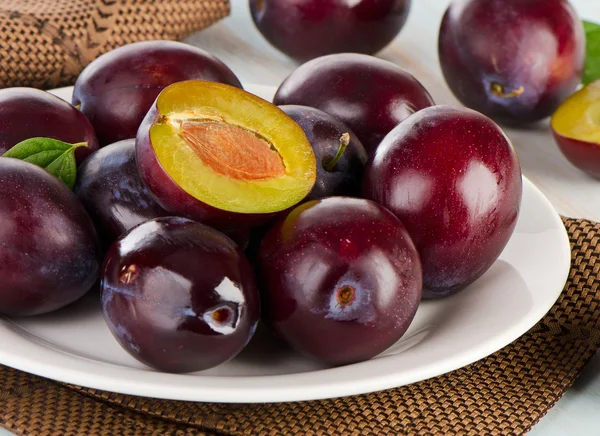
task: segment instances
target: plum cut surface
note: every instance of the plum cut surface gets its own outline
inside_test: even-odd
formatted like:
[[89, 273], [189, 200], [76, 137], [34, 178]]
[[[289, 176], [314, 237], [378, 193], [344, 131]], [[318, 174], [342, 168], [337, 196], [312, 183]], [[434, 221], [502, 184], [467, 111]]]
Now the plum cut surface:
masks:
[[[171, 85], [161, 93], [138, 133], [136, 149], [141, 176], [162, 206], [176, 212], [183, 210], [172, 199], [184, 197], [185, 204], [191, 204], [190, 209], [201, 210], [200, 203], [216, 210], [244, 214], [265, 214], [282, 211], [301, 201], [312, 190], [316, 177], [316, 160], [309, 141], [300, 127], [279, 108], [245, 91], [223, 84], [199, 81], [187, 81]], [[195, 214], [183, 214], [202, 222], [205, 214], [203, 210]]]

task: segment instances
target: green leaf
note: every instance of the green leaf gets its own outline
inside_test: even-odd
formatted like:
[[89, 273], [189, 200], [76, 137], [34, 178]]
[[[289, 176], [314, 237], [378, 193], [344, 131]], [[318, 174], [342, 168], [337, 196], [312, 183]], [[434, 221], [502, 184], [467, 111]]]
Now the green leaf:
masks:
[[599, 79], [600, 79], [600, 25], [585, 21], [583, 23], [586, 36], [586, 62], [584, 75], [582, 80], [583, 84], [587, 84]]
[[8, 157], [15, 158], [29, 162], [43, 168], [66, 184], [71, 190], [74, 186], [76, 177], [76, 163], [74, 153], [76, 148], [87, 146], [86, 142], [71, 144], [49, 138], [42, 138], [38, 137], [25, 140], [17, 144], [3, 154], [4, 157]]

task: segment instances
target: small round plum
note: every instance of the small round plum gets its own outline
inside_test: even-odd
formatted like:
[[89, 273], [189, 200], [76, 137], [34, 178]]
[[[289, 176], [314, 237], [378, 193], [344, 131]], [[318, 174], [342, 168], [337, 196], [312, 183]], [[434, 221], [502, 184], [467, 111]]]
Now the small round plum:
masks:
[[407, 228], [419, 252], [423, 268], [424, 298], [442, 297], [457, 292], [483, 275], [496, 260], [508, 242], [517, 223], [522, 193], [522, 180], [518, 157], [509, 140], [499, 127], [487, 117], [470, 109], [438, 106], [422, 110], [410, 117], [388, 134], [366, 167], [363, 188], [364, 196], [380, 203], [394, 213]]
[[311, 0], [250, 0], [250, 10], [255, 25], [265, 38], [275, 47], [287, 55], [300, 61], [305, 61], [328, 54], [347, 52], [373, 54], [381, 50], [395, 38], [404, 26], [410, 10], [411, 0]]
[[140, 124], [161, 90], [172, 83], [188, 80], [200, 80], [220, 82], [241, 88], [240, 82], [231, 70], [218, 59], [202, 49], [183, 43], [172, 41], [143, 41], [126, 45], [113, 50], [97, 58], [82, 71], [75, 84], [72, 102], [88, 117], [95, 129], [101, 146], [135, 137]]
[[117, 240], [108, 250], [104, 261], [101, 297], [103, 314], [112, 333], [125, 350], [141, 362], [160, 370], [170, 372], [188, 372], [204, 370], [228, 361], [238, 354], [250, 340], [258, 322], [260, 305], [253, 272], [245, 256], [231, 239], [214, 229], [184, 218], [162, 217], [142, 223]]
[[344, 365], [366, 360], [384, 351], [401, 338], [413, 320], [421, 299], [422, 277], [419, 256], [406, 229], [394, 215], [379, 204], [368, 200], [345, 197], [331, 197], [308, 202], [298, 206], [268, 232], [260, 247], [258, 263], [264, 309], [263, 320], [295, 350], [309, 357], [330, 365]]
[[2, 223], [0, 238], [0, 314], [12, 316], [39, 315], [59, 309], [77, 300], [90, 290], [98, 277], [100, 266], [100, 252], [94, 227], [83, 206], [65, 184], [41, 168], [30, 163], [12, 158], [0, 157], [0, 219]]

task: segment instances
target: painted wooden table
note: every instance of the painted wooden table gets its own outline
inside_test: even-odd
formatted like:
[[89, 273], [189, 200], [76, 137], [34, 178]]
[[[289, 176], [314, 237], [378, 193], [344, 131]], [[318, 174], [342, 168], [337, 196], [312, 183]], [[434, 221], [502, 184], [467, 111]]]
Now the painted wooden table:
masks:
[[[587, 177], [569, 164], [560, 153], [550, 135], [547, 121], [527, 130], [506, 130], [519, 154], [524, 174], [541, 189], [561, 214], [574, 217], [583, 217], [600, 221], [600, 182]], [[226, 63], [237, 75], [243, 83], [248, 83], [277, 86], [297, 65], [269, 45], [253, 26], [247, 7], [247, 0], [232, 0], [232, 13], [230, 17], [208, 29], [192, 36], [185, 41], [210, 51]], [[395, 63], [414, 74], [428, 89], [438, 104], [458, 104], [446, 86], [442, 77], [437, 55], [437, 33], [442, 14], [450, 0], [414, 0], [412, 11], [406, 26], [393, 43], [377, 55]], [[530, 434], [536, 436], [594, 436], [600, 434], [600, 355], [597, 355], [576, 383]], [[600, 0], [573, 0], [572, 2], [583, 18], [600, 22]], [[0, 436], [11, 434], [0, 428]]]

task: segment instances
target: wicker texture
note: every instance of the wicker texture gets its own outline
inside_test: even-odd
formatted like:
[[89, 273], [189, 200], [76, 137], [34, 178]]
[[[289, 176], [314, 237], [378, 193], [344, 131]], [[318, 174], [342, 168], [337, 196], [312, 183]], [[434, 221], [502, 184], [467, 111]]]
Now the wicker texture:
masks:
[[179, 40], [210, 25], [229, 14], [229, 0], [0, 0], [0, 87], [27, 86], [46, 89], [73, 84], [82, 69], [99, 55], [122, 45], [143, 40], [160, 39]]
[[572, 245], [572, 268], [568, 282], [561, 296], [550, 312], [531, 331], [495, 354], [454, 372], [415, 384], [372, 394], [331, 400], [297, 403], [253, 405], [204, 404], [159, 400], [128, 396], [60, 384], [8, 368], [0, 367], [0, 423], [19, 435], [54, 436], [89, 435], [191, 435], [216, 434], [239, 435], [394, 435], [520, 435], [529, 430], [554, 404], [579, 375], [600, 344], [599, 277], [600, 225], [584, 220], [564, 219]]

